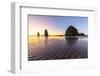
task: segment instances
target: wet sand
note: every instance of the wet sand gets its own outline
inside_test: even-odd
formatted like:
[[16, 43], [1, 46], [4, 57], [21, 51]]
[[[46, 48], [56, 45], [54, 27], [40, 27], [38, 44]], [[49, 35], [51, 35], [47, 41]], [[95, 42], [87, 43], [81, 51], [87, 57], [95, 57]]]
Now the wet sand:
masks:
[[78, 59], [82, 58], [80, 59], [88, 58], [88, 38], [86, 37], [76, 37], [68, 38], [63, 36], [61, 37], [41, 37], [31, 36], [30, 38], [29, 36], [28, 51], [28, 61], [41, 60], [48, 60], [63, 59]]

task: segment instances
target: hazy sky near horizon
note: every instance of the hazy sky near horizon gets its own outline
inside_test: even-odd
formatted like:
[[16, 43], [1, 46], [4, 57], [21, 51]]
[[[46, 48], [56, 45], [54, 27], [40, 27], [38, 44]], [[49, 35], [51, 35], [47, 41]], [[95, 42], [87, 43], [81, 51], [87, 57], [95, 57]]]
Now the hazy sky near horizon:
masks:
[[70, 26], [71, 25], [77, 28], [79, 32], [84, 32], [82, 33], [88, 34], [88, 17], [84, 17], [74, 16], [50, 16], [36, 15], [29, 15], [28, 17], [29, 21], [28, 19], [29, 23], [28, 21], [29, 29], [29, 35], [37, 35], [37, 32], [40, 32], [40, 35], [43, 35], [44, 34], [44, 30], [47, 29], [50, 36], [51, 35], [60, 35], [65, 34], [65, 32], [69, 25]]

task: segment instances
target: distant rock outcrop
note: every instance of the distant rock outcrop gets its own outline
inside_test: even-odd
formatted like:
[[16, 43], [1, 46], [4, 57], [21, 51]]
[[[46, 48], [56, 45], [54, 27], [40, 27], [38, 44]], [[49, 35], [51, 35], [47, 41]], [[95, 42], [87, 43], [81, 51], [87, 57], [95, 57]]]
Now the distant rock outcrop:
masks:
[[44, 31], [44, 36], [47, 37], [48, 36], [48, 32], [46, 28]]
[[78, 36], [85, 36], [85, 34], [83, 33], [79, 33]]
[[40, 35], [40, 33], [38, 31], [37, 34], [38, 38]]
[[78, 31], [74, 26], [70, 25], [65, 32], [65, 36], [77, 36], [79, 34]]
[[83, 33], [79, 33], [77, 28], [73, 27], [75, 26], [70, 25], [65, 32], [65, 36], [85, 36], [85, 34]]

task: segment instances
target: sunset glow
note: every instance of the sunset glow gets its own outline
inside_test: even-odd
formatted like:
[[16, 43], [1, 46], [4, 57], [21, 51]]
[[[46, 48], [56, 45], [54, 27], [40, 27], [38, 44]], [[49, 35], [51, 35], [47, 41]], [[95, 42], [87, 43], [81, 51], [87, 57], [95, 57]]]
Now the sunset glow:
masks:
[[37, 35], [37, 31], [38, 33], [39, 31], [40, 35], [44, 35], [44, 30], [47, 29], [50, 36], [51, 35], [64, 35], [65, 31], [69, 25], [72, 25], [78, 28], [80, 32], [82, 32], [86, 34], [87, 34], [87, 29], [88, 21], [87, 23], [88, 20], [87, 19], [89, 18], [85, 17], [80, 17], [66, 16], [45, 16], [39, 15], [41, 16], [35, 15], [30, 15], [28, 16], [29, 22], [28, 21], [29, 25], [29, 35]]
[[54, 16], [48, 15], [50, 16], [44, 15], [28, 15], [28, 61], [41, 60], [47, 60], [68, 59], [81, 59], [88, 58], [88, 17], [72, 16]]

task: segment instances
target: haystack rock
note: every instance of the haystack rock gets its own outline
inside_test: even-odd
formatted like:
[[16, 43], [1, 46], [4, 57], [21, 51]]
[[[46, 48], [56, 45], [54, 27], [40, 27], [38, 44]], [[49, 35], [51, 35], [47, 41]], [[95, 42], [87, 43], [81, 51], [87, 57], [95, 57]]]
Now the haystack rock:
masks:
[[65, 36], [76, 36], [80, 33], [78, 31], [74, 26], [70, 25], [65, 32]]

